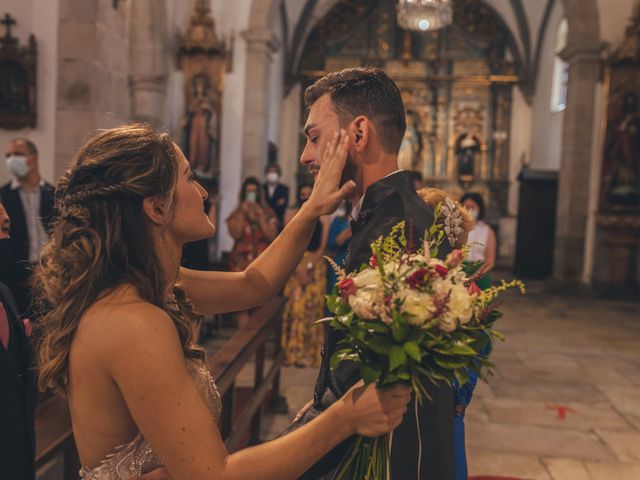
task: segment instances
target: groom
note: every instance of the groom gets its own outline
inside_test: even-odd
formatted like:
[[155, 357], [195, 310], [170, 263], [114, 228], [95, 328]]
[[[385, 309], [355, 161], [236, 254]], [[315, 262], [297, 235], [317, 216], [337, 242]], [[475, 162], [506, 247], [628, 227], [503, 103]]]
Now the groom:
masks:
[[[432, 223], [434, 212], [415, 192], [411, 172], [398, 170], [397, 156], [406, 128], [404, 109], [398, 86], [381, 70], [372, 68], [350, 68], [326, 75], [305, 91], [305, 102], [309, 112], [305, 131], [307, 142], [300, 160], [314, 174], [319, 168], [324, 147], [337, 130], [344, 128], [352, 141], [342, 181], [354, 180], [357, 186], [353, 198], [351, 249], [346, 261], [346, 270], [352, 272], [368, 261], [371, 255], [370, 243], [380, 236], [388, 233], [394, 225], [403, 220], [413, 231], [413, 238], [421, 239]], [[393, 434], [391, 452], [391, 479], [396, 480], [454, 480], [454, 403], [452, 390], [446, 385], [430, 385], [429, 392], [433, 400], [417, 405], [414, 399], [402, 423]], [[322, 363], [316, 384], [313, 402], [287, 430], [291, 431], [312, 420], [341, 396], [360, 379], [357, 365], [341, 363], [335, 371], [329, 369], [329, 361], [340, 339], [339, 333], [327, 328]], [[301, 477], [306, 480], [331, 478], [353, 439], [349, 439], [329, 453]]]

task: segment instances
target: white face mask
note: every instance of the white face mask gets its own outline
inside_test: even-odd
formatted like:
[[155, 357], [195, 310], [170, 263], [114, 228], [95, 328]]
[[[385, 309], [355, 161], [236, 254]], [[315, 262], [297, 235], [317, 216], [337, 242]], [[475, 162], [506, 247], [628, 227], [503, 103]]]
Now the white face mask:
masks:
[[267, 172], [266, 178], [269, 183], [277, 183], [279, 179], [279, 174], [275, 172], [269, 172], [268, 174]]
[[474, 209], [469, 211], [473, 219], [477, 221], [479, 216], [479, 211]]
[[28, 174], [30, 169], [28, 165], [26, 156], [20, 155], [11, 155], [6, 158], [5, 163], [7, 168], [12, 175], [18, 178], [23, 178]]
[[257, 201], [257, 192], [253, 191], [248, 191], [247, 193], [246, 191], [245, 199], [246, 201], [252, 203], [256, 203]]

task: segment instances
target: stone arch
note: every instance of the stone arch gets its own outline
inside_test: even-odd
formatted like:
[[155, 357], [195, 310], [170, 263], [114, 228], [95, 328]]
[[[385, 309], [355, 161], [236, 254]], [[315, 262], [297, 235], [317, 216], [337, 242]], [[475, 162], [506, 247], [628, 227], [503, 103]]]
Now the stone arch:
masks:
[[601, 79], [601, 56], [604, 46], [600, 38], [599, 13], [596, 0], [563, 0], [566, 16], [569, 26], [567, 47], [561, 52], [561, 56], [569, 65], [569, 73], [566, 108], [564, 112], [560, 171], [559, 175], [557, 212], [554, 255], [554, 279], [565, 282], [578, 283], [584, 279], [585, 249], [589, 211], [589, 187], [591, 183], [591, 166], [592, 152], [595, 145], [594, 127], [596, 111], [595, 97], [597, 84]]

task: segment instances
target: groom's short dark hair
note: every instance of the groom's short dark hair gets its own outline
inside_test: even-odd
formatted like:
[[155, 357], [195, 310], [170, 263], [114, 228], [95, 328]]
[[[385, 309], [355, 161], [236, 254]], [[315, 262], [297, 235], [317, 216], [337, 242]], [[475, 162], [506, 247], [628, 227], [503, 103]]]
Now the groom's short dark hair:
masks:
[[345, 69], [327, 74], [305, 90], [304, 97], [305, 103], [308, 109], [323, 95], [329, 94], [342, 127], [359, 115], [363, 115], [373, 122], [380, 137], [380, 141], [384, 150], [390, 153], [398, 153], [406, 128], [405, 113], [401, 95], [397, 86], [380, 68], [361, 67]]

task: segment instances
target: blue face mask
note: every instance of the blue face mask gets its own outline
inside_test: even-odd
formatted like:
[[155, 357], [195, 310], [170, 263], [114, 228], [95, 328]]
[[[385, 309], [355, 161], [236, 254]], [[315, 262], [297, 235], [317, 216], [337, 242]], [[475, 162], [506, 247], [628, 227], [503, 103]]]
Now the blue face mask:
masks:
[[5, 163], [7, 168], [12, 175], [18, 178], [23, 178], [28, 174], [30, 169], [28, 165], [26, 156], [20, 155], [11, 155], [6, 158]]

